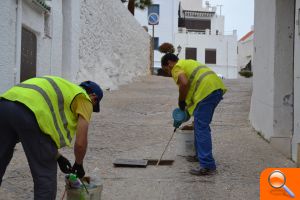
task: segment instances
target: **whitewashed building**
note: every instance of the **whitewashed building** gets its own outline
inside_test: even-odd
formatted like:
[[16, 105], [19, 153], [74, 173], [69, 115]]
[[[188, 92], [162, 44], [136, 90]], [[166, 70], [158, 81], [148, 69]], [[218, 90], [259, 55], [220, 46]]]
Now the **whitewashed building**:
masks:
[[300, 163], [299, 155], [300, 131], [300, 37], [300, 0], [264, 0], [266, 1], [255, 0], [255, 13], [254, 28], [255, 32], [254, 43], [253, 68], [253, 90], [251, 102], [250, 120], [254, 128], [264, 137], [277, 149], [287, 156]]
[[0, 93], [18, 83], [31, 77], [46, 75], [54, 75], [61, 76], [75, 82], [90, 79], [99, 83], [104, 88], [116, 89], [118, 85], [127, 83], [137, 76], [149, 74], [150, 60], [150, 38], [146, 31], [139, 25], [131, 14], [122, 4], [120, 0], [91, 0], [87, 1], [61, 0], [5, 0], [0, 2]]
[[[211, 67], [213, 70], [227, 78], [237, 78], [237, 34], [235, 30], [230, 33], [226, 33], [224, 30], [224, 16], [218, 15], [216, 7], [210, 6], [207, 1], [204, 7], [202, 0], [153, 0], [154, 5], [159, 7], [159, 13], [160, 17], [159, 24], [154, 26], [155, 49], [154, 63], [155, 67], [160, 67], [160, 61], [163, 54], [158, 53], [158, 46], [164, 42], [168, 42], [173, 44], [175, 48], [182, 47], [178, 58], [185, 59], [195, 59]], [[152, 26], [148, 24], [148, 18], [147, 20], [148, 11], [137, 10], [135, 16], [142, 26], [148, 25], [149, 34], [152, 35]]]
[[135, 17], [139, 23], [143, 26], [147, 26], [149, 35], [152, 36], [154, 31], [154, 38], [155, 38], [154, 43], [154, 68], [160, 68], [161, 64], [160, 60], [163, 55], [158, 50], [159, 45], [166, 42], [173, 44], [175, 43], [175, 32], [178, 31], [178, 12], [179, 0], [153, 0], [153, 6], [157, 9], [159, 17], [159, 21], [158, 25], [154, 25], [154, 29], [153, 31], [153, 26], [148, 24], [148, 9], [143, 10], [135, 9]]
[[252, 30], [245, 34], [238, 42], [238, 51], [237, 49], [238, 55], [238, 68], [240, 69], [245, 68], [248, 64], [248, 67], [250, 62], [250, 66], [251, 66], [253, 55], [253, 43], [254, 35], [254, 31], [252, 28]]

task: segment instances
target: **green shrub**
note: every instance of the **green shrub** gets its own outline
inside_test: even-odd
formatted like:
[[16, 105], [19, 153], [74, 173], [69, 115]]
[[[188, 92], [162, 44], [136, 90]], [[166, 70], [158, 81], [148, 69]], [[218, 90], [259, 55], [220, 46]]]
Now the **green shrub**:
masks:
[[248, 78], [253, 76], [253, 72], [248, 70], [243, 70], [239, 72], [240, 75], [245, 77]]

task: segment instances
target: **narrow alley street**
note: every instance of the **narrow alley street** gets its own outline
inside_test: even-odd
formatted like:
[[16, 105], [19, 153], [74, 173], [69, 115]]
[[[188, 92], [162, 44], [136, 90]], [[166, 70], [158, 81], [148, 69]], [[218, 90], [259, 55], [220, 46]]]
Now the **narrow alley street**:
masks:
[[[269, 144], [258, 135], [251, 126], [248, 119], [251, 96], [251, 79], [242, 78], [233, 80], [224, 80], [229, 90], [217, 108], [212, 124], [213, 148], [218, 170], [217, 174], [213, 176], [201, 177], [193, 176], [188, 173], [189, 169], [196, 167], [198, 163], [188, 163], [184, 157], [176, 156], [176, 134], [163, 158], [176, 160], [171, 166], [148, 166], [144, 168], [114, 168], [113, 162], [116, 158], [135, 159], [159, 159], [159, 158], [173, 131], [171, 113], [177, 105], [177, 89], [171, 78], [150, 76], [141, 78], [135, 82], [121, 87], [113, 92], [106, 91], [101, 106], [101, 112], [93, 116], [89, 134], [89, 146], [84, 165], [88, 176], [95, 168], [99, 168], [104, 183], [102, 195], [102, 200], [178, 200], [241, 199], [259, 199], [259, 177], [262, 170], [268, 167], [296, 167], [294, 163], [275, 151]], [[0, 199], [13, 199], [18, 200], [33, 199], [33, 183], [27, 162], [22, 148], [18, 143], [12, 161], [6, 172], [0, 192]], [[64, 191], [64, 176], [59, 170], [58, 175], [58, 186], [57, 199], [61, 199]], [[72, 149], [63, 149], [61, 152], [72, 161], [74, 160]]]

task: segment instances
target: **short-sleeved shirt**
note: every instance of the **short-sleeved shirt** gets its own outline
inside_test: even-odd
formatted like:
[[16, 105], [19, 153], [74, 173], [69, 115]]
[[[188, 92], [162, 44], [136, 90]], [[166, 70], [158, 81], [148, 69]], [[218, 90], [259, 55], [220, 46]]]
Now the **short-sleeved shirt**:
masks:
[[90, 122], [91, 116], [93, 111], [93, 107], [92, 103], [88, 100], [84, 94], [80, 94], [76, 96], [71, 105], [71, 108], [73, 112], [77, 114], [82, 116], [87, 122]]

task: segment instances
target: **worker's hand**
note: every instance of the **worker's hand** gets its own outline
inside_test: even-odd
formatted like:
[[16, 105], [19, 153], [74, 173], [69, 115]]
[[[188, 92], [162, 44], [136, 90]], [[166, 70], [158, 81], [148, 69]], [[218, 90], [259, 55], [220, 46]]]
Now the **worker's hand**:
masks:
[[72, 172], [72, 168], [71, 164], [68, 159], [61, 155], [57, 158], [57, 162], [61, 171], [64, 173], [68, 174]]
[[75, 162], [72, 168], [72, 173], [76, 174], [79, 179], [80, 177], [80, 179], [84, 177], [85, 173], [84, 169], [82, 164], [78, 164]]
[[184, 101], [180, 101], [179, 99], [178, 104], [179, 108], [183, 111], [185, 111], [186, 106], [186, 102]]
[[177, 121], [174, 120], [173, 125], [174, 128], [179, 128], [182, 123], [183, 122]]

